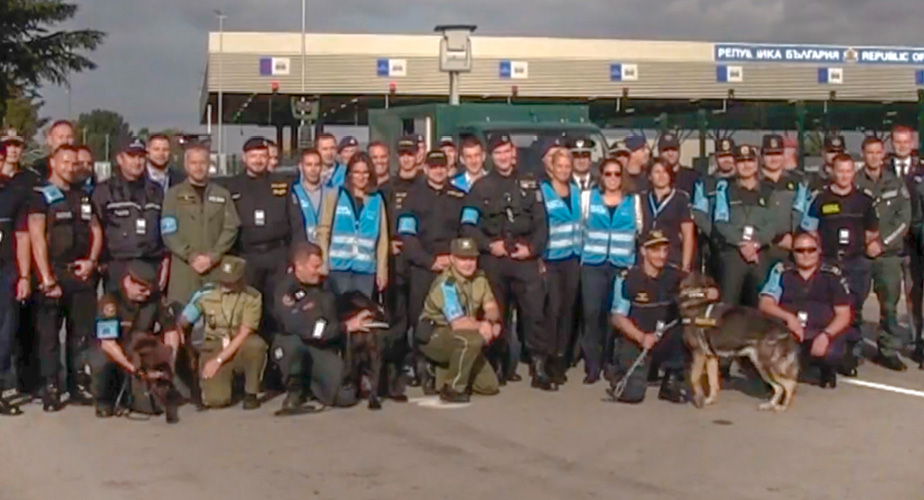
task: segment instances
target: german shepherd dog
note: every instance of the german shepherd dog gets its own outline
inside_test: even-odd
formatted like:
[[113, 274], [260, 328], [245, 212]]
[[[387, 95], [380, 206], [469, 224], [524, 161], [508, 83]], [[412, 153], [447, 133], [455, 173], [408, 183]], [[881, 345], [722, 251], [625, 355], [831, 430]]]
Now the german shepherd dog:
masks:
[[174, 372], [171, 362], [172, 350], [161, 342], [157, 337], [149, 334], [141, 334], [134, 337], [131, 348], [133, 364], [138, 368], [136, 375], [140, 383], [144, 384], [144, 392], [154, 399], [155, 405], [151, 404], [152, 408], [158, 406], [164, 409], [167, 423], [175, 423], [179, 422], [178, 409], [181, 398], [179, 393], [173, 382]]
[[[362, 379], [366, 376], [368, 383], [368, 408], [372, 410], [381, 409], [382, 405], [379, 393], [383, 366], [383, 359], [389, 332], [387, 326], [371, 328], [368, 333], [357, 332], [349, 334], [344, 347], [344, 358], [347, 371], [346, 381], [354, 384], [358, 391], [362, 394]], [[381, 325], [387, 325], [387, 318], [382, 307], [364, 294], [357, 291], [345, 293], [337, 298], [336, 307], [339, 320], [343, 322], [363, 311], [372, 312], [370, 320]], [[397, 375], [389, 373], [388, 380]]]
[[[785, 411], [791, 403], [798, 380], [800, 345], [784, 325], [752, 308], [735, 306], [709, 301], [705, 293], [707, 289], [716, 287], [716, 283], [708, 277], [694, 273], [686, 277], [680, 284], [679, 304], [680, 314], [684, 322], [683, 339], [693, 355], [690, 378], [694, 405], [699, 408], [716, 403], [719, 390], [719, 357], [745, 357], [749, 359], [761, 376], [774, 390], [770, 400], [759, 405], [760, 410]], [[709, 395], [705, 397], [702, 383], [704, 374], [708, 375]]]

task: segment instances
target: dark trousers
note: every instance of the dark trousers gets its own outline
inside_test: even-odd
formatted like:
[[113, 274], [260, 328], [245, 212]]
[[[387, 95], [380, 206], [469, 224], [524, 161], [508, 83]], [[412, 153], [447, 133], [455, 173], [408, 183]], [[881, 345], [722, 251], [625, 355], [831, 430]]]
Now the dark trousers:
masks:
[[19, 313], [20, 307], [16, 300], [15, 289], [18, 278], [18, 270], [15, 263], [5, 263], [0, 268], [0, 392], [7, 389], [14, 388], [16, 384], [11, 375], [12, 369], [12, 360], [14, 343], [18, 328]]
[[733, 305], [756, 306], [759, 291], [766, 279], [769, 269], [769, 260], [766, 255], [761, 255], [757, 264], [746, 263], [737, 248], [726, 247], [721, 253], [720, 289], [722, 294], [722, 302]]
[[349, 271], [330, 271], [328, 278], [333, 291], [337, 296], [353, 291], [358, 291], [371, 298], [374, 296], [375, 286], [375, 274], [362, 274]]
[[[531, 354], [544, 354], [549, 352], [550, 346], [542, 334], [544, 315], [542, 310], [545, 302], [545, 294], [537, 260], [518, 261], [507, 258], [499, 258], [486, 254], [481, 260], [481, 265], [489, 280], [503, 318], [509, 318], [511, 303], [515, 302], [519, 309], [518, 323], [522, 325], [527, 348]], [[491, 355], [505, 363], [505, 376], [514, 372], [519, 361], [521, 346], [515, 330], [511, 328], [504, 328], [503, 341], [495, 341], [492, 345]]]
[[260, 335], [269, 343], [278, 330], [273, 314], [268, 313], [274, 310], [273, 300], [276, 285], [282, 281], [285, 277], [288, 259], [287, 251], [285, 246], [281, 246], [262, 252], [242, 252], [241, 257], [247, 261], [245, 272], [245, 278], [248, 284], [259, 291], [262, 295], [262, 301], [263, 313], [261, 321]]
[[300, 337], [292, 335], [276, 335], [271, 350], [273, 361], [277, 364], [287, 384], [295, 377], [300, 379], [299, 382], [308, 382], [312, 393], [319, 402], [329, 406], [352, 407], [356, 402], [356, 388], [344, 387], [345, 366], [343, 361], [335, 347], [326, 348], [316, 347], [304, 343]]
[[[621, 400], [628, 402], [640, 402], [644, 400], [647, 384], [647, 377], [652, 365], [659, 366], [665, 370], [677, 372], [683, 369], [684, 359], [684, 348], [681, 328], [675, 326], [667, 331], [660, 341], [651, 350], [643, 363], [633, 372], [628, 381]], [[616, 355], [619, 371], [622, 375], [628, 370], [642, 351], [641, 347], [633, 341], [628, 339], [621, 339]]]
[[572, 341], [574, 330], [575, 309], [580, 281], [580, 266], [578, 258], [572, 258], [560, 261], [545, 261], [547, 286], [547, 295], [545, 323], [546, 327], [540, 334], [546, 338], [542, 343], [548, 345], [547, 355], [562, 357], [566, 355]]
[[823, 356], [818, 358], [811, 356], [811, 346], [814, 340], [821, 332], [821, 330], [806, 331], [805, 338], [801, 344], [801, 350], [803, 363], [809, 363], [827, 367], [836, 368], [840, 367], [843, 363], [844, 357], [847, 352], [849, 340], [846, 335], [850, 332], [845, 332], [831, 340], [829, 346], [827, 353]]
[[85, 362], [86, 351], [92, 338], [97, 301], [95, 285], [98, 281], [93, 277], [86, 282], [78, 280], [68, 269], [55, 267], [55, 274], [64, 294], [58, 298], [47, 297], [41, 292], [36, 294], [38, 307], [36, 323], [41, 378], [46, 382], [57, 382], [60, 368], [60, 349], [59, 334], [62, 324], [66, 324], [67, 364], [67, 373], [71, 376], [70, 384], [75, 384]]
[[922, 313], [924, 297], [924, 249], [917, 243], [916, 238], [912, 238], [912, 242], [909, 251], [910, 255], [905, 257], [902, 268], [903, 272], [906, 297], [914, 331], [914, 338], [916, 349], [922, 344], [922, 329], [924, 329], [924, 317]]
[[420, 316], [432, 282], [439, 275], [431, 270], [411, 265], [409, 275], [409, 287], [408, 304], [407, 308], [408, 312], [408, 317], [414, 319], [415, 325]]
[[853, 319], [851, 328], [843, 334], [847, 342], [852, 345], [857, 343], [861, 340], [862, 310], [863, 304], [869, 294], [871, 277], [871, 268], [870, 261], [865, 256], [861, 256], [836, 262], [842, 271], [849, 287], [852, 301]]
[[416, 318], [411, 318], [408, 311], [409, 279], [409, 271], [405, 260], [400, 255], [389, 258], [389, 285], [383, 293], [383, 302], [388, 313], [391, 330], [391, 345], [402, 339], [405, 347], [403, 352], [394, 351], [396, 355], [406, 355], [410, 345], [409, 329], [417, 323]]
[[589, 375], [599, 374], [603, 367], [604, 359], [608, 362], [611, 358], [605, 355], [612, 352], [614, 336], [609, 319], [609, 311], [612, 300], [613, 284], [615, 277], [621, 270], [609, 264], [595, 266], [586, 265], [581, 267], [581, 289], [583, 320], [583, 334], [581, 340], [581, 346], [584, 354], [585, 372]]

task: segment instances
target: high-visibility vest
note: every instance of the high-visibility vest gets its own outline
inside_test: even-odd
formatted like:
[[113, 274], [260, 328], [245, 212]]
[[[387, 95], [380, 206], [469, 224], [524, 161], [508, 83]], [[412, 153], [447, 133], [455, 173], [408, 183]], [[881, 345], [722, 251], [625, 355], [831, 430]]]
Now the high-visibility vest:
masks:
[[580, 255], [581, 249], [581, 206], [580, 191], [576, 185], [570, 185], [570, 207], [566, 205], [564, 201], [557, 193], [548, 181], [542, 181], [541, 187], [548, 223], [549, 238], [545, 255], [546, 260], [555, 261], [562, 260]]
[[298, 201], [308, 241], [313, 243], [317, 243], [316, 232], [319, 219], [319, 212], [326, 194], [324, 186], [321, 189], [321, 194], [318, 207], [314, 206], [306, 190], [301, 182], [297, 181], [293, 187], [293, 191]]
[[608, 262], [614, 266], [624, 268], [633, 267], [636, 259], [636, 237], [642, 229], [642, 213], [641, 198], [637, 195], [625, 195], [621, 203], [612, 215], [603, 200], [600, 190], [594, 189], [591, 195], [589, 215], [586, 221], [583, 235], [582, 264], [599, 265]]
[[376, 270], [376, 250], [380, 226], [384, 208], [384, 203], [379, 193], [370, 194], [360, 214], [356, 215], [350, 195], [346, 190], [341, 188], [338, 197], [333, 221], [329, 251], [330, 269], [336, 271], [350, 271], [361, 274], [374, 274]]

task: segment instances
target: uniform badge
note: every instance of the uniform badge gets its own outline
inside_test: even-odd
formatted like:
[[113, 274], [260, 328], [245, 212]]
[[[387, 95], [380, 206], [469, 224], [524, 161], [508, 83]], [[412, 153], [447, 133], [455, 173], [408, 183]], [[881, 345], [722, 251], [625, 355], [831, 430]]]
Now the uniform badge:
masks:
[[837, 214], [841, 213], [841, 208], [839, 203], [830, 203], [826, 204], [822, 204], [821, 211], [823, 215], [828, 215]]
[[299, 289], [294, 294], [295, 300], [299, 301], [305, 297], [307, 293], [303, 290]]
[[647, 292], [638, 292], [636, 295], [634, 302], [639, 303], [646, 303], [650, 302], [650, 298]]
[[280, 360], [283, 358], [284, 354], [282, 347], [276, 347], [273, 352], [273, 355], [276, 360]]
[[147, 234], [146, 233], [146, 220], [144, 219], [137, 219], [136, 222], [136, 234], [141, 235]]
[[282, 298], [282, 302], [284, 306], [289, 307], [293, 306], [295, 303], [295, 301], [291, 295], [285, 294]]

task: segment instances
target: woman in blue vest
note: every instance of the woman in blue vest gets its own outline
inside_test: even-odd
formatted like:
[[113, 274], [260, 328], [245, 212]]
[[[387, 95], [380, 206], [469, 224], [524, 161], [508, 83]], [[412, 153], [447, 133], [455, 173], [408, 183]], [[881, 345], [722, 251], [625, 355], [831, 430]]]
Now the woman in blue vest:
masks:
[[668, 263], [687, 272], [691, 271], [696, 246], [695, 237], [695, 228], [690, 197], [683, 191], [674, 187], [675, 171], [659, 158], [655, 158], [649, 170], [650, 189], [645, 193], [642, 205], [644, 212], [644, 225], [643, 230], [645, 234], [654, 229], [660, 230], [670, 239], [669, 246]]
[[371, 297], [376, 289], [381, 292], [387, 285], [388, 271], [387, 267], [389, 247], [387, 221], [384, 198], [377, 190], [372, 175], [372, 162], [366, 153], [358, 153], [352, 157], [347, 167], [345, 182], [336, 196], [331, 196], [323, 200], [320, 223], [317, 228], [318, 245], [322, 248], [325, 265], [334, 292], [339, 295], [351, 291], [359, 291]]
[[598, 187], [591, 192], [588, 216], [584, 223], [581, 262], [581, 286], [583, 329], [581, 344], [584, 357], [585, 373], [584, 384], [592, 384], [598, 381], [605, 364], [611, 364], [614, 336], [610, 332], [608, 313], [612, 298], [613, 282], [621, 272], [633, 266], [636, 260], [636, 239], [643, 225], [642, 196], [628, 193], [624, 187], [622, 163], [614, 159], [607, 159], [600, 164], [600, 175]]
[[540, 183], [548, 224], [548, 244], [543, 260], [547, 276], [548, 294], [547, 298], [545, 343], [549, 352], [536, 354], [549, 354], [548, 371], [553, 384], [560, 385], [567, 381], [565, 373], [568, 367], [567, 351], [571, 343], [574, 326], [574, 318], [580, 274], [581, 230], [581, 207], [580, 190], [572, 181], [572, 158], [570, 152], [563, 150], [553, 153], [549, 179]]

